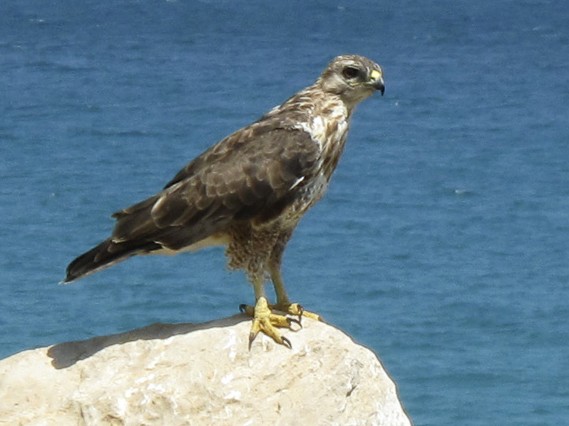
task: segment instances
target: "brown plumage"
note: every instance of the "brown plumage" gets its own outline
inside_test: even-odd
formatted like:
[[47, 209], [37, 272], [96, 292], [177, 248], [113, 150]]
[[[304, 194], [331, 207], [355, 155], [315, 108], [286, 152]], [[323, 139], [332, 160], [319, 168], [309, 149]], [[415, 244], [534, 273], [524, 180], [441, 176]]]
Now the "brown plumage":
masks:
[[287, 242], [303, 213], [322, 197], [343, 150], [352, 111], [357, 104], [377, 90], [384, 91], [381, 67], [368, 59], [354, 54], [335, 58], [314, 84], [299, 92], [252, 124], [235, 132], [208, 149], [182, 169], [158, 194], [113, 215], [117, 222], [110, 237], [69, 264], [65, 282], [69, 282], [112, 265], [133, 255], [191, 250], [214, 244], [225, 244], [230, 267], [244, 269], [254, 285], [256, 298], [264, 296], [263, 282], [266, 272], [272, 277], [277, 293], [277, 302], [288, 302], [280, 276], [281, 257]]

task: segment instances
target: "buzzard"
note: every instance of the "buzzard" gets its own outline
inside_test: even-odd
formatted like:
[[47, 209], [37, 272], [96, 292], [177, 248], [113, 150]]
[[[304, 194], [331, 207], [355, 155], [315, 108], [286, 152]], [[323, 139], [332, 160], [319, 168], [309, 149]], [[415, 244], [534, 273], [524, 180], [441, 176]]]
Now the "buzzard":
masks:
[[[254, 306], [241, 305], [240, 309], [253, 317], [249, 346], [260, 331], [281, 344], [291, 348], [291, 342], [279, 332], [277, 328], [293, 328], [292, 323], [300, 324], [301, 315], [319, 319], [318, 315], [304, 311], [300, 305], [289, 301], [280, 271], [284, 249], [303, 214], [323, 196], [344, 149], [351, 116], [356, 105], [377, 91], [384, 93], [383, 69], [376, 63], [359, 55], [343, 55], [333, 59], [314, 84], [300, 91], [253, 123], [228, 136], [205, 151], [186, 166], [156, 195], [113, 214], [116, 223], [110, 237], [69, 263], [65, 282], [69, 282], [103, 269], [135, 255], [164, 253], [169, 254], [195, 250], [214, 245], [225, 245], [229, 268], [244, 270], [253, 286], [255, 298]], [[271, 278], [276, 295], [276, 304], [268, 305], [264, 285], [267, 275]]]

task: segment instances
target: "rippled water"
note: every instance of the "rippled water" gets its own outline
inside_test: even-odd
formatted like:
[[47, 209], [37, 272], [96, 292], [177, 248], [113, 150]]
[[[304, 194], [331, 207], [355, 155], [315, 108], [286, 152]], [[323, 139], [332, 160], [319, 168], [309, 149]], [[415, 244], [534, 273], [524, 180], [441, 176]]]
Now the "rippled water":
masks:
[[187, 162], [207, 146], [254, 119], [313, 81], [333, 55], [359, 52], [383, 64], [386, 74], [387, 95], [367, 100], [356, 112], [347, 149], [327, 196], [301, 223], [286, 253], [284, 271], [290, 295], [377, 352], [398, 384], [403, 403], [418, 425], [563, 424], [569, 419], [568, 281], [569, 125], [569, 5], [556, 1], [298, 2], [285, 3], [209, 1], [47, 2], [39, 1], [4, 1], [0, 7], [0, 237], [0, 357], [29, 348], [126, 330], [157, 322], [197, 322], [235, 314], [238, 304], [251, 300], [252, 292], [241, 273], [227, 273], [221, 249], [191, 255], [134, 259], [70, 286], [57, 286], [69, 261], [111, 232], [110, 213], [156, 192]]

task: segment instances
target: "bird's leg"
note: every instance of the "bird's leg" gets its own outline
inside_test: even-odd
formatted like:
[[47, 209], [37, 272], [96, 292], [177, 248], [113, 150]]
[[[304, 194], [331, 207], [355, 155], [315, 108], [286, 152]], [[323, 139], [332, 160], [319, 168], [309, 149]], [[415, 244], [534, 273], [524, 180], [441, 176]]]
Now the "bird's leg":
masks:
[[293, 315], [298, 316], [299, 323], [303, 315], [304, 316], [315, 320], [322, 321], [322, 317], [315, 313], [307, 311], [298, 303], [291, 303], [286, 292], [280, 269], [280, 264], [272, 263], [270, 267], [270, 271], [271, 279], [273, 283], [277, 300], [275, 305], [270, 306], [272, 309], [284, 312]]
[[297, 316], [300, 323], [302, 315], [316, 320], [323, 320], [320, 316], [311, 312], [305, 311], [301, 305], [297, 303], [291, 303], [286, 292], [284, 282], [281, 273], [282, 258], [286, 244], [292, 235], [292, 229], [287, 232], [281, 234], [273, 248], [268, 261], [268, 268], [274, 288], [276, 296], [276, 304], [270, 307], [272, 308], [286, 313]]
[[249, 337], [249, 348], [251, 348], [252, 343], [260, 331], [270, 337], [277, 343], [291, 348], [291, 344], [289, 340], [281, 335], [277, 328], [287, 328], [292, 329], [292, 324], [299, 322], [286, 316], [273, 313], [270, 308], [265, 294], [263, 281], [262, 277], [256, 277], [252, 280], [255, 294], [256, 303], [254, 307], [245, 305], [240, 306], [241, 311], [253, 317], [253, 321]]

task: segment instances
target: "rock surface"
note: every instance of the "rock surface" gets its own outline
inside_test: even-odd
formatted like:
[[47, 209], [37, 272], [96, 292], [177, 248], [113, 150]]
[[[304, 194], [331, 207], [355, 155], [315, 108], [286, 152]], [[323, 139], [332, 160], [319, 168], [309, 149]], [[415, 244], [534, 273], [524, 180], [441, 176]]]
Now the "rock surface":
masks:
[[294, 346], [290, 351], [260, 334], [248, 351], [249, 318], [238, 316], [203, 324], [158, 324], [121, 334], [68, 343], [22, 352], [0, 361], [0, 424], [17, 425], [30, 424], [41, 425], [287, 425], [411, 425], [398, 399], [396, 387], [374, 354], [331, 326], [307, 319], [303, 320], [303, 329], [296, 333], [284, 331]]

